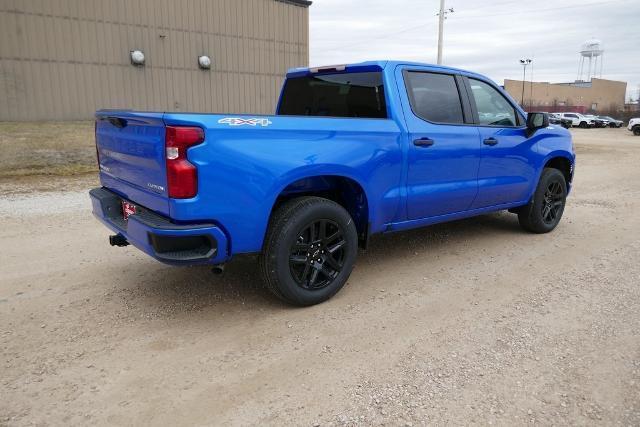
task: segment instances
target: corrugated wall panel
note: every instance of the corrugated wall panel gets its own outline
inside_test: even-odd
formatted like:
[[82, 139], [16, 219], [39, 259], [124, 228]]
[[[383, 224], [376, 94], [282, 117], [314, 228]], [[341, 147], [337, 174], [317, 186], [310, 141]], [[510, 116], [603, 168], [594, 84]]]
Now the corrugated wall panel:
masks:
[[[60, 0], [35, 1], [2, 0], [0, 7], [0, 120], [63, 120], [91, 118], [97, 108], [132, 108], [144, 110], [174, 110], [179, 111], [273, 113], [283, 76], [289, 67], [308, 65], [308, 9], [272, 0]], [[144, 68], [130, 65], [129, 51], [133, 49], [143, 49], [147, 60]], [[213, 62], [211, 71], [199, 70], [197, 56], [207, 54]]]

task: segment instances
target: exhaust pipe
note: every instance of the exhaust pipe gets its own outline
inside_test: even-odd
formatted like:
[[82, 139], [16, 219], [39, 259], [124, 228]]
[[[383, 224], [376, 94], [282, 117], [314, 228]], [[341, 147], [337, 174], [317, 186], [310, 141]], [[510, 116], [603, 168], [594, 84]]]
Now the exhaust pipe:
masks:
[[124, 247], [129, 245], [130, 244], [123, 235], [119, 234], [117, 235], [113, 235], [109, 236], [109, 242], [111, 246]]
[[212, 267], [212, 272], [216, 275], [220, 275], [224, 273], [225, 266], [224, 264], [220, 264]]

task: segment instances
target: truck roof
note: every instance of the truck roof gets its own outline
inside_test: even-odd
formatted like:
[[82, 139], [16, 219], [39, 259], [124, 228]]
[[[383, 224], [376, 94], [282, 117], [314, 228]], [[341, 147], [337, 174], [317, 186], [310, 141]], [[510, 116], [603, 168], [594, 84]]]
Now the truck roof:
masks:
[[444, 71], [449, 71], [484, 77], [476, 73], [470, 71], [457, 68], [434, 64], [407, 61], [393, 60], [374, 60], [362, 62], [347, 64], [321, 66], [315, 67], [302, 67], [289, 69], [287, 73], [287, 77], [297, 77], [321, 71], [368, 71], [383, 70], [387, 68], [391, 69], [398, 65], [421, 66], [425, 66]]

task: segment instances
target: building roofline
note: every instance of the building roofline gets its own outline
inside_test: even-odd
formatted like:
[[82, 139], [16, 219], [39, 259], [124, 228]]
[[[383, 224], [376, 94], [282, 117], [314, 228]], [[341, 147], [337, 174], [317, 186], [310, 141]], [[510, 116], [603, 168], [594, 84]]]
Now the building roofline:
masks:
[[[556, 85], [578, 87], [590, 87], [594, 80], [624, 84], [628, 84], [628, 82], [618, 80], [614, 80], [602, 78], [592, 78], [592, 81], [584, 81], [562, 82], [536, 81], [532, 83], [539, 84], [543, 84]], [[504, 79], [504, 81], [511, 81], [515, 82], [522, 83], [522, 79]], [[528, 80], [524, 80], [528, 84], [532, 82]]]
[[281, 2], [297, 6], [303, 7], [307, 7], [307, 8], [312, 5], [312, 1], [306, 0], [274, 0]]

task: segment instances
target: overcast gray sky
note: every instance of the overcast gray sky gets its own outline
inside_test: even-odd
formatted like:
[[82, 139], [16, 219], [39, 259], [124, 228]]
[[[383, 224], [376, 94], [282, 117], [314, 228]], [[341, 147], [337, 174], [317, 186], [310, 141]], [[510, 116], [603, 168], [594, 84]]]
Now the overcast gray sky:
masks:
[[[448, 15], [445, 25], [443, 64], [481, 72], [502, 85], [504, 79], [522, 79], [522, 67], [519, 63], [519, 58], [533, 58], [533, 80], [554, 82], [573, 81], [577, 76], [580, 46], [588, 39], [594, 37], [601, 40], [605, 50], [604, 57], [603, 78], [628, 82], [627, 95], [637, 99], [640, 82], [640, 0], [573, 0], [561, 1], [541, 0], [534, 2], [507, 0], [484, 1], [470, 0], [446, 0], [446, 8], [453, 7], [455, 12]], [[310, 9], [310, 65], [339, 64], [374, 59], [396, 59], [435, 63], [437, 52], [437, 14], [440, 0], [315, 0]]]

